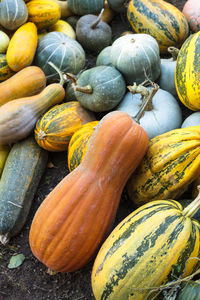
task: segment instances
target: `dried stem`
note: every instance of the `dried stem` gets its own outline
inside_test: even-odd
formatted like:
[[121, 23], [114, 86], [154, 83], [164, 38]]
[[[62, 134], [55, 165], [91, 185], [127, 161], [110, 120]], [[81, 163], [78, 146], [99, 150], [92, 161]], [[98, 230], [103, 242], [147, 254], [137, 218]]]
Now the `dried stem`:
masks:
[[94, 23], [92, 23], [90, 27], [92, 28], [90, 29], [95, 29], [97, 25], [98, 25], [101, 20], [104, 10], [104, 8], [103, 8], [97, 18]]
[[179, 49], [175, 47], [171, 46], [172, 47], [168, 47], [168, 49], [167, 49], [170, 54], [172, 55], [173, 61], [176, 61], [179, 51]]

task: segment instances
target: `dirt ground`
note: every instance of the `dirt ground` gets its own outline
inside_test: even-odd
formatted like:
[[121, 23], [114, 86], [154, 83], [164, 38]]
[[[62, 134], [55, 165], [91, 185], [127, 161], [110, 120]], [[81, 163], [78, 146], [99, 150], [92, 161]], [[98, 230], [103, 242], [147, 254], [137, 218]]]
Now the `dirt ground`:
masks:
[[[68, 172], [67, 163], [67, 151], [60, 153], [49, 153], [49, 161], [53, 163], [54, 167], [47, 168], [41, 181], [33, 202], [28, 219], [23, 229], [19, 235], [11, 239], [10, 243], [6, 246], [0, 245], [0, 300], [90, 300], [94, 299], [91, 288], [90, 280], [93, 261], [82, 269], [76, 272], [63, 274], [59, 273], [53, 276], [47, 274], [47, 268], [43, 265], [33, 256], [29, 247], [28, 238], [31, 221], [37, 209], [46, 196]], [[111, 23], [115, 39], [123, 32], [130, 29], [125, 16], [121, 15], [117, 15]], [[120, 206], [116, 218], [115, 225], [131, 212], [133, 209], [132, 205], [126, 196], [126, 192], [124, 190], [121, 200]], [[13, 269], [8, 269], [8, 264], [11, 256], [18, 253], [23, 253], [25, 257], [23, 264], [17, 268]], [[168, 2], [173, 4], [181, 10], [186, 1], [182, 0], [172, 0]], [[88, 54], [88, 66], [94, 66], [96, 58]], [[188, 110], [184, 109], [185, 116]]]

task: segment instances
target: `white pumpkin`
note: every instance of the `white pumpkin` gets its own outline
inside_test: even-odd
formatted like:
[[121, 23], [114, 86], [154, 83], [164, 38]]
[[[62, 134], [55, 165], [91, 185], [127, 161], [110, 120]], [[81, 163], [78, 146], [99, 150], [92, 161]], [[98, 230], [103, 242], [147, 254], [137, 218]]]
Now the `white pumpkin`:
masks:
[[183, 128], [187, 127], [200, 125], [200, 112], [196, 112], [194, 113], [193, 113], [186, 118], [182, 124], [181, 128]]
[[111, 51], [110, 56], [112, 65], [116, 68], [123, 74], [125, 79], [127, 83], [132, 85], [135, 81], [138, 84], [142, 83], [146, 78], [146, 74], [151, 81], [156, 81], [160, 74], [160, 62], [159, 47], [157, 41], [151, 36], [147, 34], [127, 34], [122, 36], [115, 40], [111, 47]]
[[[170, 93], [159, 88], [152, 100], [152, 110], [145, 110], [143, 115], [140, 119], [139, 124], [144, 128], [148, 135], [150, 139], [156, 136], [180, 127], [182, 123], [182, 113], [178, 103], [174, 96], [170, 94]], [[133, 118], [135, 117], [141, 107], [142, 101], [140, 94], [134, 94], [128, 92], [123, 99], [119, 105], [115, 110], [123, 111], [129, 114]]]

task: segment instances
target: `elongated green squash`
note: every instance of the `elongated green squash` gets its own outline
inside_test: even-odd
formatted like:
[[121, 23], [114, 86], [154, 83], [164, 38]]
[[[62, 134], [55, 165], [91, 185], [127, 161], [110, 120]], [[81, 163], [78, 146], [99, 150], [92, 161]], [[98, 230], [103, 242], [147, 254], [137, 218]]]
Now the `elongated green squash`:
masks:
[[[142, 300], [153, 299], [158, 292], [160, 286], [177, 278], [186, 277], [199, 267], [200, 243], [200, 224], [192, 218], [194, 214], [200, 207], [200, 193], [197, 198], [188, 206], [183, 210], [181, 204], [174, 200], [163, 200], [153, 201], [140, 207], [123, 220], [111, 233], [101, 248], [97, 256], [93, 267], [92, 276], [92, 287], [96, 300]], [[155, 291], [149, 295], [155, 287], [157, 289], [157, 293]]]
[[13, 146], [7, 158], [3, 171], [0, 183], [0, 241], [4, 244], [8, 242], [11, 237], [19, 233], [25, 222], [27, 217], [37, 188], [42, 175], [45, 169], [48, 155], [47, 152], [37, 145], [33, 137], [29, 137]]
[[200, 174], [200, 125], [198, 126], [189, 127], [173, 130], [158, 136], [151, 139], [148, 150], [139, 167], [131, 176], [127, 185], [128, 194], [132, 201], [138, 206], [150, 201], [160, 199], [170, 199], [179, 197], [187, 189], [189, 184], [193, 182]]

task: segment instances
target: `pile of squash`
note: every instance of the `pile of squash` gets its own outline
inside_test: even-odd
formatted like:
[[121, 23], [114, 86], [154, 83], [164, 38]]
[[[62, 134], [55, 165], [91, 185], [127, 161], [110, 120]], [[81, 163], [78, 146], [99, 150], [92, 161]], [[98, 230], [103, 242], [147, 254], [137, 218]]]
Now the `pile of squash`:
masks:
[[[75, 272], [94, 259], [91, 282], [95, 299], [123, 300], [134, 299], [152, 299], [160, 293], [160, 287], [177, 279], [182, 279], [193, 273], [199, 268], [200, 254], [200, 219], [192, 218], [200, 208], [200, 95], [200, 70], [199, 66], [200, 52], [200, 12], [199, 1], [187, 0], [182, 12], [167, 1], [159, 0], [87, 0], [0, 0], [0, 240], [4, 244], [21, 231], [26, 221], [36, 192], [47, 165], [49, 152], [66, 152], [69, 172], [41, 203], [33, 219], [30, 230], [29, 243], [34, 256], [54, 272]], [[114, 221], [124, 189], [136, 209], [114, 228]], [[120, 14], [127, 19], [129, 30], [118, 36], [113, 36], [111, 21]], [[191, 201], [185, 208], [182, 197], [186, 191], [191, 194]], [[97, 62], [92, 67], [88, 65], [88, 55], [92, 55]], [[185, 286], [178, 299], [184, 299]]]

